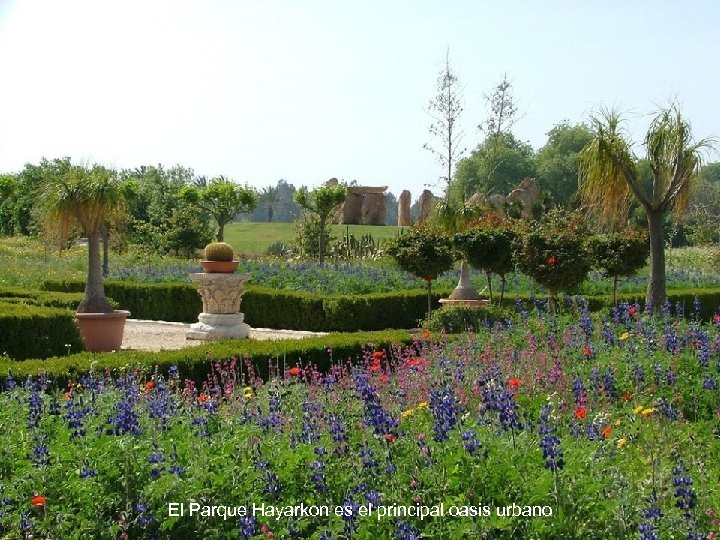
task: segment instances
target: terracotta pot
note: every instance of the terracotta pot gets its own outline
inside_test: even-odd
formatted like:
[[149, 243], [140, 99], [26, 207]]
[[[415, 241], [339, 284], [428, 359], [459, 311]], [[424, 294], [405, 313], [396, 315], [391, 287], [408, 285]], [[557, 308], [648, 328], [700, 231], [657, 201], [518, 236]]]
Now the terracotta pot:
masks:
[[104, 352], [116, 350], [120, 350], [123, 339], [124, 329], [125, 323], [130, 314], [130, 311], [120, 310], [116, 310], [111, 313], [75, 313], [81, 335], [85, 343], [86, 349], [91, 352]]
[[215, 261], [201, 260], [201, 267], [205, 273], [234, 273], [237, 269], [240, 262], [236, 260], [232, 261]]

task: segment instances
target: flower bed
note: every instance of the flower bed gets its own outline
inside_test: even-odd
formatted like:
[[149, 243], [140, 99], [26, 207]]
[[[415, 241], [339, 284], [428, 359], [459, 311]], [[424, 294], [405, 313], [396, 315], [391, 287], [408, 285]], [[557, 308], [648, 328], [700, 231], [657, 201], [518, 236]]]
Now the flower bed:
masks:
[[218, 361], [207, 381], [188, 381], [173, 367], [167, 372], [93, 373], [59, 389], [43, 377], [22, 381], [6, 380], [6, 390], [0, 394], [2, 462], [1, 526], [6, 537], [105, 538], [339, 538], [449, 539], [486, 533], [488, 538], [704, 538], [719, 531], [714, 515], [720, 505], [718, 482], [719, 422], [720, 316], [710, 325], [665, 316], [656, 318], [642, 316], [636, 306], [624, 305], [604, 321], [581, 308], [574, 316], [557, 319], [541, 313], [524, 314], [513, 324], [466, 334], [451, 342], [424, 335], [408, 346], [387, 351], [368, 350], [359, 366], [335, 362], [325, 374], [290, 360], [264, 383], [242, 362]]

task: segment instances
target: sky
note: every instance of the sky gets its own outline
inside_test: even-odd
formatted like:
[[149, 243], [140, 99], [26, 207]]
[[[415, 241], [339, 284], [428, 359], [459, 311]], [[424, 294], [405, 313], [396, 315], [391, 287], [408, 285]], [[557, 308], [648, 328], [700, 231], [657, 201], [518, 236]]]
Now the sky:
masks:
[[555, 1], [301, 0], [0, 0], [0, 172], [13, 172], [42, 159], [69, 156], [77, 163], [98, 163], [120, 169], [153, 164], [182, 165], [210, 178], [220, 175], [260, 188], [284, 179], [293, 184], [314, 187], [332, 177], [369, 186], [387, 186], [395, 194], [408, 188], [415, 198], [427, 187], [440, 194], [442, 168], [422, 145], [439, 143], [427, 131], [432, 120], [426, 112], [448, 49], [451, 67], [459, 78], [465, 106], [460, 121], [468, 153], [483, 140], [476, 126], [488, 118], [485, 96], [507, 75], [521, 116], [512, 132], [537, 149], [547, 142], [546, 133], [560, 121], [582, 122], [602, 106], [624, 111], [629, 138], [640, 142], [654, 111], [676, 99], [698, 138], [720, 135], [720, 38], [720, 3], [716, 0]]

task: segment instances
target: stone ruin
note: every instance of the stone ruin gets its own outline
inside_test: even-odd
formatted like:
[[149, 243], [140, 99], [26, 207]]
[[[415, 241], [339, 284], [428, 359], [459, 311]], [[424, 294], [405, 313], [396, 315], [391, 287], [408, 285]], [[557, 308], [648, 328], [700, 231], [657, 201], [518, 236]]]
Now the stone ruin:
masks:
[[[345, 201], [340, 207], [333, 222], [340, 224], [373, 225], [385, 225], [387, 206], [386, 192], [387, 186], [374, 187], [362, 186], [347, 186], [347, 196]], [[338, 183], [337, 178], [332, 178], [325, 185], [333, 185]]]
[[499, 194], [493, 194], [488, 197], [481, 193], [476, 193], [465, 203], [469, 206], [487, 206], [493, 209], [496, 213], [502, 217], [506, 216], [506, 208], [508, 204], [515, 203], [520, 203], [521, 216], [524, 220], [532, 217], [532, 210], [534, 205], [541, 200], [541, 191], [540, 186], [535, 178], [524, 178], [521, 183], [506, 196]]

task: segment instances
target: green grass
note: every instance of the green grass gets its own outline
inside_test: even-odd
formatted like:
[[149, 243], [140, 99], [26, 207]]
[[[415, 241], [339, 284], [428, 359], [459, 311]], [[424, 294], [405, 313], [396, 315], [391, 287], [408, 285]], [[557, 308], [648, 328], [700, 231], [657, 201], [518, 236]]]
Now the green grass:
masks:
[[[294, 240], [295, 228], [293, 223], [241, 222], [237, 222], [225, 226], [225, 241], [231, 245], [237, 251], [252, 254], [264, 254], [267, 248], [278, 240], [290, 245]], [[332, 225], [332, 236], [340, 238], [348, 232], [357, 238], [366, 234], [371, 234], [376, 241], [389, 239], [399, 234], [401, 227], [393, 226], [346, 225]]]

